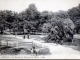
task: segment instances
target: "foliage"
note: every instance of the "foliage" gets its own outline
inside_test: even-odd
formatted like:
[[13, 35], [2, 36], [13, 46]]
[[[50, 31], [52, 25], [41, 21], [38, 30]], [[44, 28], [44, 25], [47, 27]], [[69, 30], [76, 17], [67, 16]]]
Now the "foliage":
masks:
[[38, 54], [42, 55], [46, 54], [50, 54], [50, 52], [49, 48], [42, 48], [44, 49], [40, 49], [38, 52]]
[[79, 33], [80, 27], [80, 3], [77, 7], [73, 7], [73, 8], [68, 10], [68, 15], [69, 13], [70, 19], [74, 22], [75, 26], [75, 29], [76, 33]]
[[58, 17], [58, 20], [56, 17], [51, 19], [51, 23], [52, 25], [51, 26], [50, 33], [47, 38], [46, 37], [47, 42], [53, 41], [58, 43], [62, 41], [72, 41], [73, 37], [74, 24], [71, 19], [67, 18], [68, 19], [65, 19]]
[[42, 29], [43, 32], [48, 33], [49, 33], [51, 28], [51, 24], [49, 23], [44, 23]]
[[11, 33], [12, 30], [13, 34], [24, 33], [24, 34], [27, 33], [29, 34], [31, 32], [40, 32], [49, 33], [48, 37], [47, 38], [48, 41], [53, 41], [53, 40], [58, 42], [62, 40], [66, 41], [74, 39], [73, 38], [73, 33], [75, 25], [74, 24], [75, 22], [77, 28], [80, 28], [78, 27], [77, 26], [79, 26], [79, 13], [80, 5], [77, 7], [71, 9], [67, 11], [63, 11], [55, 12], [56, 13], [52, 12], [46, 11], [39, 12], [36, 7], [35, 4], [30, 4], [27, 9], [26, 9], [23, 11], [19, 13], [18, 13], [11, 11], [6, 10], [2, 11], [0, 11], [0, 25], [1, 23], [0, 28], [1, 33], [5, 32], [3, 31], [9, 29]]

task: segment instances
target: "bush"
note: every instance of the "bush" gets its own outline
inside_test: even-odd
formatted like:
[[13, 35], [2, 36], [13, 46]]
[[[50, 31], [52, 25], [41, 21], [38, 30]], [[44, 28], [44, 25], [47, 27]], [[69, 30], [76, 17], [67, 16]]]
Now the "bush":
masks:
[[[62, 39], [65, 43], [65, 40], [67, 42], [71, 42], [73, 38], [73, 37], [74, 23], [69, 19], [62, 19], [58, 21], [57, 20], [53, 22], [55, 23], [51, 22], [54, 24], [52, 24], [52, 28], [50, 29], [50, 33], [49, 34], [45, 40], [47, 42], [61, 43]], [[54, 19], [53, 18], [53, 20], [54, 20]], [[69, 22], [68, 23], [68, 21], [69, 21]]]
[[26, 49], [22, 49], [19, 53], [20, 54], [31, 54], [31, 51]]
[[44, 55], [45, 54], [50, 54], [50, 52], [49, 48], [42, 48], [44, 49], [40, 49], [38, 52], [38, 54]]
[[21, 51], [19, 49], [11, 48], [4, 50], [1, 51], [1, 54], [12, 55], [16, 55]]

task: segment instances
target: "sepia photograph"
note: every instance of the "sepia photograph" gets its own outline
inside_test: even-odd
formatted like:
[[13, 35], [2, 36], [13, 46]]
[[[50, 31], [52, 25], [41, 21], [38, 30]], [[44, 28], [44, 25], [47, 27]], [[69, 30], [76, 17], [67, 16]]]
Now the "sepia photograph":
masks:
[[80, 0], [0, 0], [0, 59], [80, 59]]

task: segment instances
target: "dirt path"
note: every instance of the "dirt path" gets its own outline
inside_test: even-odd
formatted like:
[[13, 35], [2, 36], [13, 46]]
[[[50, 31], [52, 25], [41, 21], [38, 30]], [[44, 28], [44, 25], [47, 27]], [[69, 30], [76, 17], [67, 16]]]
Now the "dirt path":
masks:
[[[67, 58], [70, 59], [68, 58], [73, 59], [74, 58], [75, 59], [80, 58], [80, 51], [74, 50], [71, 48], [66, 47], [61, 45], [59, 45], [52, 43], [44, 43], [44, 41], [40, 41], [38, 39], [38, 41], [34, 39], [36, 38], [26, 39], [21, 38], [23, 37], [16, 36], [16, 37], [12, 35], [8, 36], [10, 37], [14, 37], [18, 39], [22, 40], [22, 42], [32, 42], [33, 41], [35, 43], [44, 47], [48, 47], [50, 49], [51, 55], [49, 55], [43, 56], [48, 59], [54, 58], [56, 59], [60, 58], [59, 59]], [[44, 37], [43, 35], [42, 37]]]

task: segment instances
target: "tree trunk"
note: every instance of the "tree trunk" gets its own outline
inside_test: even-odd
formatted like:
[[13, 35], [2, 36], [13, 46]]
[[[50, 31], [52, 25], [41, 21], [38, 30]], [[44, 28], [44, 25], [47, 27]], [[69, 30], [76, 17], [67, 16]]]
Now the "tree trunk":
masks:
[[13, 30], [13, 34], [15, 35], [15, 27]]
[[25, 32], [23, 28], [23, 32], [24, 36], [23, 34], [23, 39], [25, 39]]
[[0, 41], [0, 47], [1, 45], [1, 39]]
[[25, 35], [24, 33], [23, 39], [25, 39]]
[[3, 29], [1, 29], [1, 34], [3, 34]]

